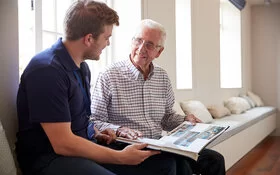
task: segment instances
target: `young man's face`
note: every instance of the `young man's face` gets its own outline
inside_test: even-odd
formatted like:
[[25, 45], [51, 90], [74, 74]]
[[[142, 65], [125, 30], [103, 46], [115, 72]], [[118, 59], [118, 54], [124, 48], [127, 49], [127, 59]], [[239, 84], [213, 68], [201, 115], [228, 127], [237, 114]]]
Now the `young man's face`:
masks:
[[105, 25], [104, 28], [104, 32], [100, 34], [98, 38], [96, 39], [92, 38], [92, 42], [90, 47], [86, 50], [84, 57], [86, 59], [95, 60], [99, 60], [101, 55], [102, 51], [105, 47], [110, 45], [110, 40], [109, 40], [112, 34], [113, 26], [114, 25]]

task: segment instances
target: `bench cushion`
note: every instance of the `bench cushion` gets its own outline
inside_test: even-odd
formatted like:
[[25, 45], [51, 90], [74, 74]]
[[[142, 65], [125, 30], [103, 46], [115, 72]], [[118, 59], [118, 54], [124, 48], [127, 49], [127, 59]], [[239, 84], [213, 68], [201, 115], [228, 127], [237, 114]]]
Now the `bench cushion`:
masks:
[[233, 114], [229, 116], [227, 116], [223, 118], [218, 119], [214, 119], [211, 123], [213, 124], [225, 126], [230, 126], [230, 128], [224, 133], [206, 147], [210, 148], [225, 140], [247, 128], [269, 116], [276, 112], [276, 107], [264, 106], [262, 107], [256, 107], [249, 110], [244, 113], [240, 114]]

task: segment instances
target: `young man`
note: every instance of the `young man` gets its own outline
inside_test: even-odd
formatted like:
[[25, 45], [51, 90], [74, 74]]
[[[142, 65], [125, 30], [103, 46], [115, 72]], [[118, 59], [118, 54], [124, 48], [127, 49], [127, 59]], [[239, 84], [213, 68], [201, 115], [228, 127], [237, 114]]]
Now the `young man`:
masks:
[[[65, 38], [59, 40], [51, 47], [34, 56], [22, 75], [17, 98], [17, 103], [19, 126], [19, 131], [17, 135], [16, 151], [19, 164], [24, 175], [41, 175], [58, 175], [67, 174], [88, 175], [99, 174], [97, 175], [127, 174], [163, 174], [172, 175], [176, 173], [175, 161], [170, 157], [162, 157], [159, 151], [141, 150], [147, 146], [146, 144], [137, 144], [129, 146], [121, 150], [115, 150], [96, 144], [95, 140], [106, 142], [108, 144], [114, 140], [115, 134], [112, 130], [107, 129], [100, 132], [94, 128], [93, 124], [88, 122], [88, 118], [91, 113], [90, 108], [90, 70], [84, 60], [88, 59], [93, 60], [98, 60], [100, 55], [105, 47], [110, 44], [109, 40], [114, 25], [119, 25], [119, 18], [116, 12], [105, 4], [100, 2], [90, 1], [78, 1], [71, 6], [65, 18]], [[149, 166], [151, 161], [158, 161], [153, 166]], [[112, 171], [103, 168], [105, 167]], [[160, 155], [152, 156], [156, 154]]]
[[[153, 63], [154, 59], [158, 58], [164, 49], [164, 45], [166, 33], [162, 25], [150, 19], [142, 20], [132, 40], [131, 51], [128, 59], [114, 64], [109, 67], [99, 75], [92, 97], [92, 118], [98, 128], [102, 129], [109, 128], [116, 131], [117, 136], [125, 137], [132, 139], [143, 136], [156, 139], [161, 137], [162, 129], [169, 131], [176, 127], [185, 120], [195, 123], [201, 121], [193, 115], [183, 116], [178, 115], [172, 110], [174, 102], [174, 96], [171, 84], [166, 71]], [[183, 174], [187, 172], [190, 173], [213, 175], [225, 175], [225, 170], [224, 159], [222, 155], [212, 150], [205, 149], [201, 153], [197, 162], [186, 158], [174, 155], [177, 161], [177, 173]]]

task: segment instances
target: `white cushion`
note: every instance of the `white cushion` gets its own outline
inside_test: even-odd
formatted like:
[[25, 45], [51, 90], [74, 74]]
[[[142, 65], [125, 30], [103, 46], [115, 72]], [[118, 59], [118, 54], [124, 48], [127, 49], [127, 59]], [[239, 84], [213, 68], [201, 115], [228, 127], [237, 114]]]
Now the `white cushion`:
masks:
[[254, 101], [248, 96], [246, 95], [240, 95], [240, 97], [244, 98], [246, 101], [247, 99], [247, 101], [249, 104], [251, 108], [256, 107], [256, 105]]
[[13, 156], [7, 140], [5, 132], [2, 126], [1, 121], [0, 122], [0, 174], [3, 175], [16, 175], [17, 173], [17, 172]]
[[213, 119], [211, 115], [205, 106], [200, 101], [192, 100], [188, 100], [190, 101], [186, 101], [180, 102], [180, 105], [182, 109], [186, 115], [191, 114], [195, 115], [196, 117], [202, 121], [202, 122], [207, 123], [211, 122]]
[[249, 109], [250, 109], [250, 105], [249, 104], [244, 98], [238, 97], [230, 97], [228, 100], [224, 101], [224, 106], [228, 108], [232, 114], [240, 114], [244, 112]]
[[209, 111], [213, 118], [218, 119], [216, 118], [221, 118], [225, 116], [230, 115], [231, 113], [228, 108], [227, 108], [222, 105], [211, 105], [207, 106], [208, 111]]
[[185, 114], [180, 105], [176, 100], [173, 106], [173, 110], [177, 113], [175, 114], [181, 114], [179, 115], [185, 116]]
[[259, 96], [254, 93], [250, 91], [248, 91], [247, 94], [254, 102], [255, 104], [255, 106], [260, 107], [260, 106], [264, 106], [264, 104], [262, 100]]

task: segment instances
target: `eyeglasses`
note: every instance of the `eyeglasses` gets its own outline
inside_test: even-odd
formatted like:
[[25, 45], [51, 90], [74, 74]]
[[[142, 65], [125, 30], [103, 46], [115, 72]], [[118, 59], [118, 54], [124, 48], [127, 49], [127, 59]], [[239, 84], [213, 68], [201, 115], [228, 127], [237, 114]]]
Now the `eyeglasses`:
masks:
[[152, 51], [163, 46], [157, 45], [156, 45], [151, 42], [146, 41], [140, 38], [137, 38], [133, 37], [132, 40], [134, 45], [137, 47], [141, 46], [143, 44], [146, 49]]

